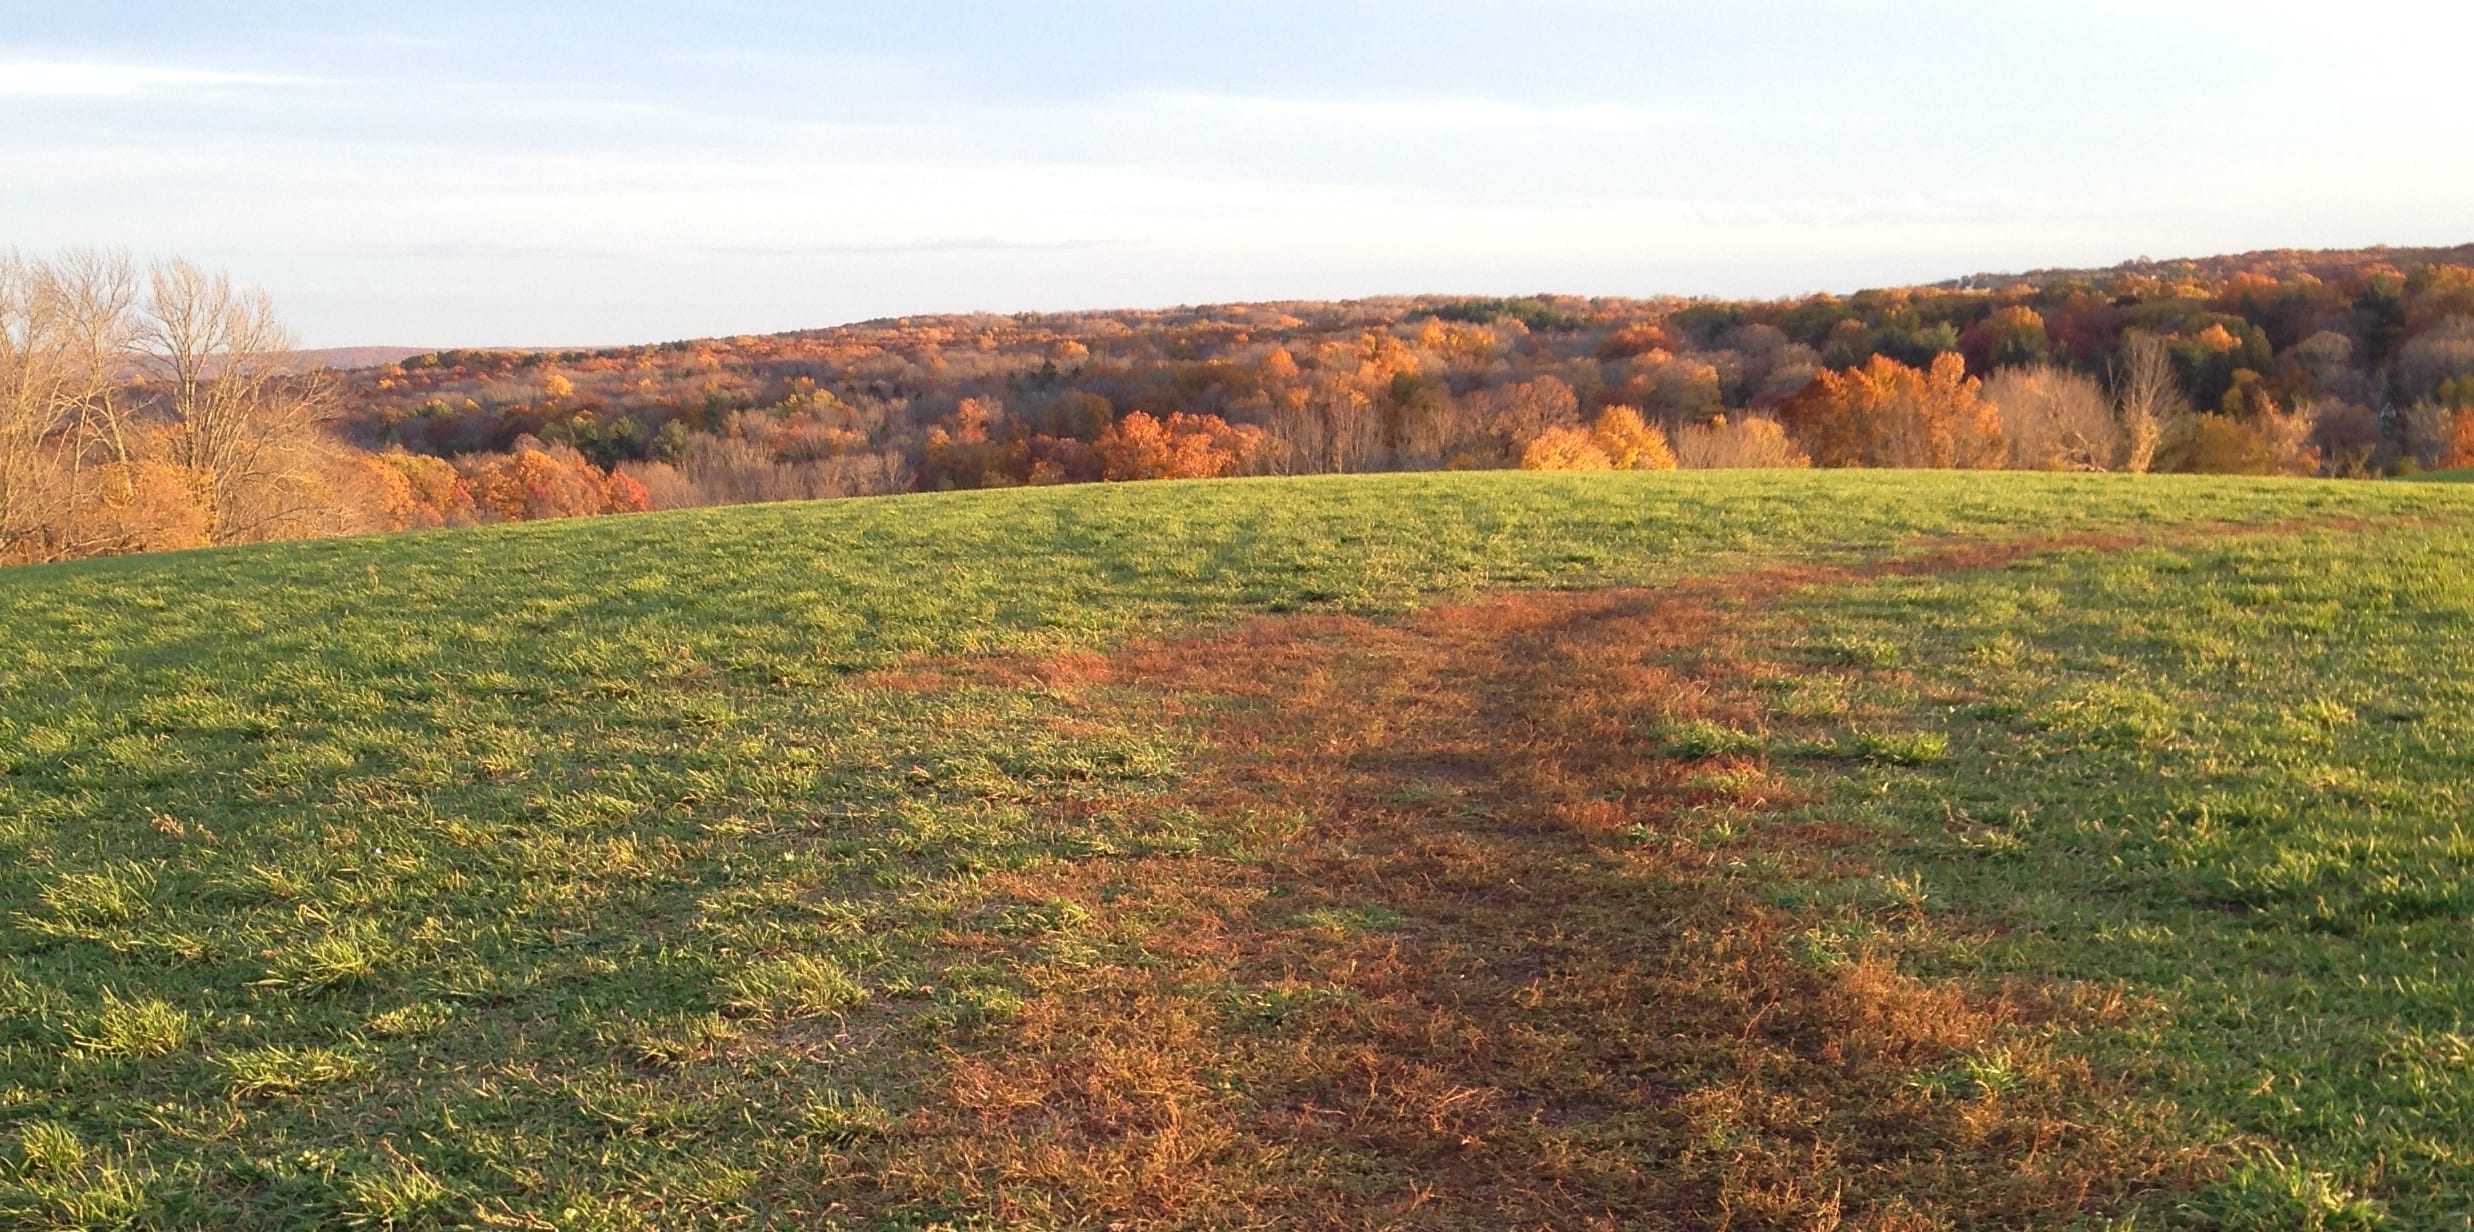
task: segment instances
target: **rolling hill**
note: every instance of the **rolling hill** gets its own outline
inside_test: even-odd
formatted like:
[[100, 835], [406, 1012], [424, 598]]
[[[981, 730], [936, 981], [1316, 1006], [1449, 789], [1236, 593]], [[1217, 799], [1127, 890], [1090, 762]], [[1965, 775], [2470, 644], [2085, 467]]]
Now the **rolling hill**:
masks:
[[1083, 486], [752, 506], [100, 560], [0, 571], [0, 1222], [27, 1227], [1603, 1227], [2452, 1226], [2474, 1193], [2467, 767], [2474, 496], [2453, 486], [2033, 473], [1720, 472], [1435, 474]]

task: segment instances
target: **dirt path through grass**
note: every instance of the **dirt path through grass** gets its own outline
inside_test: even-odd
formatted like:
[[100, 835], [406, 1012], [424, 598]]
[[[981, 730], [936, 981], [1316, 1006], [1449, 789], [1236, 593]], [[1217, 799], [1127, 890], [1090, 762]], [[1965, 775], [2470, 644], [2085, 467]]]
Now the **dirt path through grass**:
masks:
[[[937, 1099], [905, 1128], [884, 1180], [909, 1209], [987, 1212], [1021, 1226], [1621, 1227], [1660, 1223], [1741, 1228], [2050, 1226], [2199, 1174], [2205, 1158], [2164, 1138], [2155, 1112], [2045, 1041], [2051, 1023], [2116, 1020], [2129, 1009], [2114, 988], [1961, 987], [1909, 979], [1876, 954], [1831, 949], [1807, 913], [1778, 903], [1780, 887], [1876, 872], [1865, 836], [1779, 815], [1796, 797], [1743, 734], [1794, 725], [1764, 706], [1759, 682], [1797, 670], [1734, 636], [1747, 614], [1788, 591], [1874, 576], [1996, 567], [2038, 551], [2130, 548], [2131, 535], [1948, 546], [1863, 567], [1785, 567], [1666, 589], [1505, 595], [1386, 622], [1327, 616], [1268, 618], [1219, 634], [1010, 669], [1073, 689], [1081, 706], [1139, 712], [1194, 732], [1198, 754], [1177, 800], [1254, 837], [1244, 858], [1093, 861], [991, 881], [986, 906], [949, 943], [1018, 963], [1031, 993], [1008, 1026], [955, 1054]], [[1886, 730], [1835, 736], [1848, 758], [1908, 758], [1925, 734]]]

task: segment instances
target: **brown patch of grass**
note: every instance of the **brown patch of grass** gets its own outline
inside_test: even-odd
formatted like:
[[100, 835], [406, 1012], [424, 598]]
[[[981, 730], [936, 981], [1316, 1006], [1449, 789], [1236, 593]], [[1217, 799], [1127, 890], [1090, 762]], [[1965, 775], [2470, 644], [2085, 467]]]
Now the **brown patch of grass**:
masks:
[[[864, 1205], [981, 1215], [1011, 1226], [1166, 1227], [1903, 1229], [2048, 1226], [2190, 1176], [2203, 1159], [2142, 1129], [2105, 1079], [2049, 1043], [2051, 1025], [2120, 1017], [2120, 996], [1920, 981], [1870, 951], [1822, 962], [1796, 948], [1817, 918], [1767, 901], [1779, 881], [1845, 876], [1870, 867], [1858, 837], [1773, 815], [1792, 795], [1755, 754], [1667, 757], [1651, 722], [1701, 721], [1755, 731], [1770, 723], [1746, 682], [1781, 672], [1730, 635], [1741, 606], [1799, 587], [1869, 574], [1994, 567], [2055, 543], [1960, 545], [1858, 568], [1796, 565], [1659, 591], [1515, 594], [1436, 608], [1395, 623], [1332, 615], [1266, 619], [1210, 636], [1132, 646], [1109, 662], [1026, 670], [1196, 732], [1198, 754], [1183, 801], [1250, 832], [1248, 857], [1087, 861], [989, 879], [987, 901], [1072, 903], [1087, 942], [1067, 961], [995, 929], [955, 936], [958, 947], [1012, 954], [1029, 991], [1019, 1015], [956, 1051], [934, 1097], [869, 1168]], [[1716, 809], [1738, 828], [1716, 842], [1696, 823]], [[2128, 538], [2087, 536], [2064, 545], [2121, 548]], [[1948, 928], [1918, 914], [1901, 928]]]

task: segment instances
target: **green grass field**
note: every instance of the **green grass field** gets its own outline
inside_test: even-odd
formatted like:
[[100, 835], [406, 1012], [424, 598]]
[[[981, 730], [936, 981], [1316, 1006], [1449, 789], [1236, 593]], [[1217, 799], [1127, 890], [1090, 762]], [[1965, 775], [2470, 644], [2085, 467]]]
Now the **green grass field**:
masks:
[[[1212, 1226], [1204, 1196], [1025, 1205], [1046, 1172], [942, 1139], [960, 1067], [995, 1058], [1052, 971], [1178, 964], [1176, 908], [1118, 881], [1095, 901], [1016, 889], [1172, 860], [1234, 885], [1320, 816], [1230, 812], [1199, 792], [1212, 751], [1136, 681], [1091, 685], [972, 664], [1042, 662], [1289, 614], [1353, 613], [1386, 628], [1428, 604], [1503, 591], [1647, 587], [1820, 565], [1810, 583], [1724, 609], [1731, 637], [1762, 661], [1731, 718], [1645, 733], [1633, 756], [1777, 780], [1774, 799], [1709, 789], [1653, 824], [1684, 851], [1781, 838], [1711, 865], [1792, 924], [1799, 958], [1819, 973], [1878, 957], [1952, 987], [2111, 990], [2119, 1012], [2030, 1020], [2034, 1046], [2085, 1062], [2093, 1111], [2192, 1152], [2193, 1165], [2054, 1222], [2147, 1227], [2467, 1229], [2474, 1220], [2473, 744], [2474, 494], [2444, 486], [2204, 479], [1820, 472], [1565, 476], [1491, 474], [1079, 487], [690, 512], [88, 562], [0, 571], [0, 1218], [21, 1227]], [[2011, 1053], [1955, 1050], [1901, 1080], [1919, 1107], [1993, 1107], [2018, 1081]], [[1211, 971], [1195, 1003], [1245, 1005], [1247, 1048], [1276, 1050], [1304, 987]], [[1428, 1164], [1360, 1142], [1347, 1163], [1283, 1180], [1391, 1200]], [[1971, 541], [2066, 537], [2064, 547], [1970, 567], [1882, 572], [1875, 563]], [[1300, 935], [1380, 933], [1417, 910], [1378, 902], [1298, 915]], [[1844, 1227], [1921, 1228], [1969, 1221], [1848, 1191]], [[1558, 1227], [1627, 1216], [1625, 1178], [1567, 1188]], [[1410, 1204], [1383, 1226], [1486, 1227], [1486, 1213]], [[1809, 863], [1763, 853], [1826, 822], [1839, 855]], [[1275, 1103], [1234, 1059], [1210, 1098]], [[947, 672], [944, 687], [887, 687], [915, 672]]]

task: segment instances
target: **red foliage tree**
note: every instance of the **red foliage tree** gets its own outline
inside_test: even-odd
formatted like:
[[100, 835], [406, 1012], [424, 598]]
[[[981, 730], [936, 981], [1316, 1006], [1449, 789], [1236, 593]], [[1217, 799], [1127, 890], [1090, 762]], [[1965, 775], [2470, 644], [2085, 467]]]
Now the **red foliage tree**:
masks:
[[604, 477], [605, 499], [602, 512], [611, 513], [648, 512], [652, 507], [651, 496], [645, 486], [633, 476], [613, 470]]

